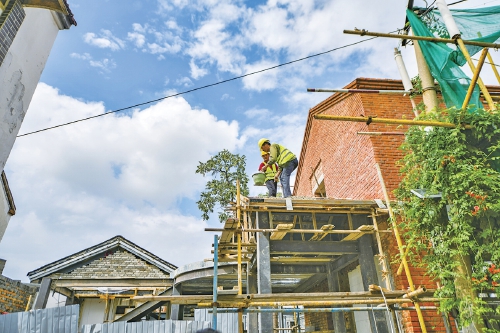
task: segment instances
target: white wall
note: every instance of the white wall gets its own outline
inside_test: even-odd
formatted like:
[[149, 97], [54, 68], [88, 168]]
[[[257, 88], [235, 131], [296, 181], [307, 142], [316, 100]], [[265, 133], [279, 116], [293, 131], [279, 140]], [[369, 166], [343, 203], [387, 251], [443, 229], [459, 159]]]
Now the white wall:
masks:
[[5, 164], [13, 145], [43, 70], [59, 29], [50, 10], [35, 8], [25, 8], [26, 16], [0, 68], [0, 172], [4, 169]]
[[80, 306], [81, 307], [80, 311], [81, 315], [80, 322], [80, 327], [84, 325], [90, 324], [103, 323], [105, 310], [105, 304], [106, 304], [105, 300], [100, 299], [96, 298], [85, 298]]
[[[43, 70], [59, 29], [50, 10], [35, 8], [25, 8], [26, 16], [14, 39], [4, 60], [0, 66], [0, 172], [3, 170], [20, 128]], [[5, 200], [5, 193], [0, 193], [0, 242], [4, 234], [10, 219]]]
[[12, 216], [8, 213], [10, 206], [9, 208], [9, 203], [8, 203], [5, 190], [2, 182], [0, 179], [0, 242], [2, 239], [8, 224], [11, 217]]
[[[372, 332], [371, 329], [369, 317], [369, 313], [364, 311], [354, 311], [354, 316], [356, 327], [356, 332]], [[348, 273], [348, 277], [349, 281], [350, 289], [351, 292], [362, 291], [366, 291], [364, 289], [361, 272], [360, 266], [357, 266], [354, 270]], [[356, 306], [363, 307], [367, 305], [360, 305], [362, 304]]]

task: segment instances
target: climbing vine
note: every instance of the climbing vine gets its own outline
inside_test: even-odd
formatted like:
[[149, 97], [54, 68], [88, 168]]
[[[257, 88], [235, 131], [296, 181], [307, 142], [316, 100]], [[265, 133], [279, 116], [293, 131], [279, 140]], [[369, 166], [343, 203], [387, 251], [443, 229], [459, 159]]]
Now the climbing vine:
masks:
[[[490, 327], [498, 327], [498, 322], [494, 316], [500, 316], [500, 308], [490, 307], [484, 297], [494, 293], [500, 294], [500, 216], [500, 113], [480, 109], [473, 111], [452, 109], [420, 114], [419, 120], [431, 120], [456, 124], [456, 128], [412, 126], [408, 131], [405, 142], [402, 147], [405, 156], [401, 162], [401, 170], [404, 178], [396, 192], [400, 205], [398, 211], [401, 216], [401, 227], [405, 232], [405, 240], [412, 260], [426, 269], [439, 285], [435, 296], [446, 299], [440, 303], [440, 311], [455, 314], [461, 326], [466, 326], [487, 320], [489, 328], [484, 332], [500, 332]], [[465, 129], [465, 124], [471, 125], [472, 129]]]

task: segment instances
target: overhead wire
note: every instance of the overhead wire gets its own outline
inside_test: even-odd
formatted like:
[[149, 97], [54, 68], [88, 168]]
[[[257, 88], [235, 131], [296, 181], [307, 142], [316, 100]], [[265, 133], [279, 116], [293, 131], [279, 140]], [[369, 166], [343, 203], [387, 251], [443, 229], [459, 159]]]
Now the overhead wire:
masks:
[[256, 71], [217, 82], [198, 87], [181, 92], [155, 99], [144, 102], [121, 108], [107, 112], [101, 114], [79, 119], [53, 126], [48, 127], [18, 135], [17, 137], [22, 137], [42, 132], [61, 127], [96, 118], [119, 112], [125, 111], [174, 97], [179, 96], [218, 85], [250, 76], [295, 63], [312, 58], [355, 45], [374, 39], [379, 37], [373, 37], [345, 45], [325, 51], [311, 55], [280, 64]]

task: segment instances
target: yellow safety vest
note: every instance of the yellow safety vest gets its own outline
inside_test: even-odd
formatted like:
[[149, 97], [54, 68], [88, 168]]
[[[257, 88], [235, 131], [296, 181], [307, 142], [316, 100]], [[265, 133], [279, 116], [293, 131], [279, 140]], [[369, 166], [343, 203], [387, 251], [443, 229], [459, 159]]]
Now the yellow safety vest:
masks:
[[267, 167], [265, 171], [264, 171], [266, 175], [265, 181], [272, 180], [273, 180], [277, 172], [277, 168], [276, 164], [274, 164], [269, 167]]
[[279, 154], [278, 154], [276, 163], [281, 167], [284, 167], [285, 164], [290, 161], [296, 157], [292, 152], [283, 146], [279, 144], [277, 144], [279, 147]]

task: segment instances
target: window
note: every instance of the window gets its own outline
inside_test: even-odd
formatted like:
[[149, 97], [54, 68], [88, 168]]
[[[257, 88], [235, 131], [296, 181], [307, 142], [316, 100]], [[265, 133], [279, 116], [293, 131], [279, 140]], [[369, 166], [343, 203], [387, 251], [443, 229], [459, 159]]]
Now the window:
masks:
[[312, 169], [312, 173], [310, 177], [312, 192], [315, 198], [316, 197], [326, 197], [326, 190], [324, 182], [324, 175], [322, 170], [321, 159], [313, 170], [313, 167]]

